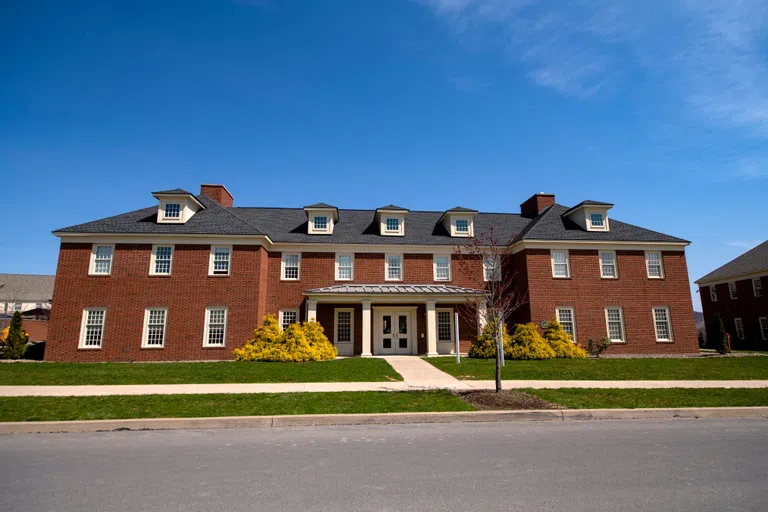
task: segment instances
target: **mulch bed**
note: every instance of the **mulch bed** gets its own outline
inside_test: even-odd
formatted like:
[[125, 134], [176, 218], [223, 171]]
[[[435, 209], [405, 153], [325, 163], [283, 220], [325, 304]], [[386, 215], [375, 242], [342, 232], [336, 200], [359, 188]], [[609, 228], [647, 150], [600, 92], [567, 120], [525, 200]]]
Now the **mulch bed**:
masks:
[[457, 395], [472, 406], [479, 410], [530, 410], [553, 409], [563, 409], [564, 407], [546, 401], [538, 397], [516, 390], [503, 390], [499, 393], [487, 390], [479, 390], [475, 391], [466, 391], [458, 392]]

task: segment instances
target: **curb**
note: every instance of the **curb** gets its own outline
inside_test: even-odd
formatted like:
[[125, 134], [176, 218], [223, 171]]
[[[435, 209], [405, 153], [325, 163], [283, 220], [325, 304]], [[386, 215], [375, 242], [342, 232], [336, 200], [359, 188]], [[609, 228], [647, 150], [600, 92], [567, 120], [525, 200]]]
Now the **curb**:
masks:
[[768, 419], [768, 407], [716, 407], [712, 408], [667, 408], [621, 409], [547, 410], [398, 413], [261, 416], [190, 418], [125, 419], [80, 421], [26, 422], [0, 422], [0, 435], [36, 433], [67, 433], [136, 430], [218, 429], [229, 428], [262, 428], [405, 424], [541, 421], [626, 420], [671, 419]]

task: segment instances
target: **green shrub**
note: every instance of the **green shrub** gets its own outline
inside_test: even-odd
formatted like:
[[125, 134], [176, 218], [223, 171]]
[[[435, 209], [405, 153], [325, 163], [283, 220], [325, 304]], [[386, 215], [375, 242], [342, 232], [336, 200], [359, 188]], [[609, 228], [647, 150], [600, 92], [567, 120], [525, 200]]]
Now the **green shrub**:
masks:
[[334, 359], [337, 355], [337, 351], [325, 335], [322, 326], [314, 321], [291, 325], [283, 331], [280, 330], [276, 316], [269, 313], [265, 318], [263, 324], [254, 331], [254, 336], [246, 342], [245, 346], [234, 351], [235, 359], [243, 361], [272, 361], [295, 362], [325, 360]]
[[730, 346], [728, 341], [728, 337], [722, 319], [719, 315], [715, 314], [713, 318], [715, 338], [714, 339], [714, 347], [718, 353], [723, 354], [731, 352]]
[[13, 314], [10, 324], [7, 329], [7, 334], [3, 335], [2, 359], [21, 359], [24, 355], [29, 337], [26, 332], [22, 330], [22, 313], [18, 311]]
[[543, 333], [543, 337], [554, 351], [557, 358], [586, 358], [586, 351], [581, 347], [575, 343], [557, 320], [553, 320], [548, 322]]
[[[487, 323], [477, 340], [472, 343], [467, 356], [471, 358], [488, 359], [495, 359], [496, 355], [496, 348], [497, 324], [495, 320]], [[505, 357], [512, 342], [512, 338], [509, 334], [505, 325], [502, 330], [502, 334]]]
[[698, 342], [699, 348], [705, 348], [706, 346], [706, 339], [705, 334], [702, 330], [698, 330]]
[[509, 359], [530, 360], [535, 360], [550, 359], [555, 357], [555, 352], [545, 340], [539, 334], [534, 323], [518, 324], [512, 338], [512, 342], [508, 349], [505, 346], [505, 358]]
[[612, 345], [612, 341], [606, 337], [597, 339], [591, 338], [590, 337], [587, 343], [587, 351], [589, 354], [599, 358], [600, 354], [607, 349]]

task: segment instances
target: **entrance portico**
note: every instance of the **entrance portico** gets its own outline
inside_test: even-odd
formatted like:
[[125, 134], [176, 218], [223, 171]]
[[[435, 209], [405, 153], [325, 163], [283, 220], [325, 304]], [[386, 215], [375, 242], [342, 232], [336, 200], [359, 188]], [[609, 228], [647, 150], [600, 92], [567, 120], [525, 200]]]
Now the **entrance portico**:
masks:
[[477, 325], [457, 325], [454, 314], [457, 306], [473, 305], [481, 290], [446, 285], [360, 284], [351, 284], [305, 290], [307, 320], [317, 320], [322, 324], [341, 355], [408, 355], [423, 354], [429, 356], [455, 353], [455, 335], [459, 332], [461, 341], [466, 345], [476, 336], [477, 328], [483, 326], [483, 317], [479, 315]]

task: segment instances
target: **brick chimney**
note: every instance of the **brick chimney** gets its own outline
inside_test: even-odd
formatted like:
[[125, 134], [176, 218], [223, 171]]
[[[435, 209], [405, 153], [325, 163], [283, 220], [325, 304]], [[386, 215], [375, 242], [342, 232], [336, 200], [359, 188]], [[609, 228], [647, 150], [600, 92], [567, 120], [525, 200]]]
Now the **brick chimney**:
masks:
[[544, 209], [555, 204], [555, 194], [548, 194], [541, 192], [532, 196], [520, 205], [521, 214], [523, 217], [532, 218], [536, 217]]
[[232, 207], [234, 201], [233, 197], [224, 185], [212, 184], [202, 184], [200, 190], [200, 194], [208, 197], [225, 207]]

